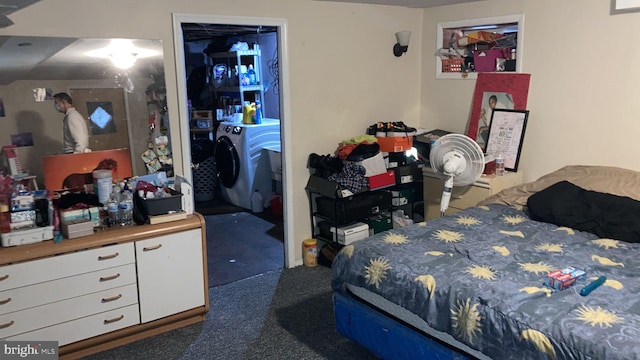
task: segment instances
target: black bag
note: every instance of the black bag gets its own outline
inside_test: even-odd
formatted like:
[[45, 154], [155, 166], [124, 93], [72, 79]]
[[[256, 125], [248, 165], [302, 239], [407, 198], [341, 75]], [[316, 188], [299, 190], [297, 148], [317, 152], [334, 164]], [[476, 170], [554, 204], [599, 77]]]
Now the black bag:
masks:
[[324, 266], [331, 267], [333, 261], [342, 247], [342, 246], [336, 243], [328, 243], [323, 245], [320, 250], [318, 256], [318, 263]]

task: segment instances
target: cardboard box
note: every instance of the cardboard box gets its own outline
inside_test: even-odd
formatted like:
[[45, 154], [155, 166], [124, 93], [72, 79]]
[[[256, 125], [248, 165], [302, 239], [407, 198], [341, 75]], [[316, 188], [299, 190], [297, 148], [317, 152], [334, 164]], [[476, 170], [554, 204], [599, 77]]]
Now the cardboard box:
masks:
[[337, 228], [337, 242], [343, 245], [348, 245], [356, 241], [361, 240], [369, 236], [369, 227], [366, 223], [358, 222], [351, 225], [344, 226]]
[[385, 165], [385, 161], [382, 152], [378, 152], [377, 154], [362, 161], [358, 163], [365, 168], [365, 176], [369, 177], [370, 176], [378, 175], [386, 172], [387, 168]]
[[1, 243], [3, 247], [31, 244], [47, 240], [53, 239], [53, 226], [48, 226], [44, 227], [40, 227], [28, 229], [12, 231], [8, 233], [2, 233], [0, 237], [1, 237]]
[[354, 195], [353, 192], [343, 187], [339, 184], [335, 182], [330, 181], [318, 176], [310, 175], [306, 188], [307, 191], [320, 194], [320, 195], [335, 199], [336, 198], [345, 198]]
[[67, 222], [61, 222], [61, 229], [62, 233], [66, 238], [71, 239], [84, 236], [93, 235], [93, 223], [88, 219], [80, 218], [82, 219], [77, 219], [71, 220]]
[[405, 184], [414, 182], [414, 179], [416, 175], [416, 168], [412, 165], [404, 165], [406, 166], [401, 166], [394, 169], [395, 179], [396, 184]]
[[402, 152], [410, 150], [413, 146], [413, 136], [395, 136], [393, 137], [383, 137], [385, 138], [378, 137], [377, 139], [380, 147], [380, 151], [385, 152]]
[[563, 290], [575, 284], [575, 282], [579, 280], [583, 280], [586, 278], [586, 274], [584, 271], [580, 270], [570, 267], [556, 271], [547, 274], [545, 278], [544, 285], [557, 290]]
[[370, 236], [384, 231], [391, 230], [393, 227], [391, 217], [389, 213], [381, 213], [379, 215], [367, 218], [366, 222], [369, 226], [369, 230]]
[[372, 176], [367, 178], [369, 185], [370, 190], [374, 190], [387, 187], [392, 186], [396, 184], [395, 171], [391, 170], [384, 173], [378, 175]]

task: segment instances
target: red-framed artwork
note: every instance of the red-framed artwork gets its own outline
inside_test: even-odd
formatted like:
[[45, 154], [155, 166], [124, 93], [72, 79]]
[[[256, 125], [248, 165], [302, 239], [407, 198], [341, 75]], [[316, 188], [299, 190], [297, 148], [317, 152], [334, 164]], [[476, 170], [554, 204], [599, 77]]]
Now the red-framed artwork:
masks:
[[513, 110], [525, 110], [527, 105], [527, 99], [531, 74], [511, 73], [478, 73], [477, 77], [467, 135], [478, 142], [483, 150], [486, 148], [486, 142], [490, 125], [491, 115], [493, 108], [499, 108]]

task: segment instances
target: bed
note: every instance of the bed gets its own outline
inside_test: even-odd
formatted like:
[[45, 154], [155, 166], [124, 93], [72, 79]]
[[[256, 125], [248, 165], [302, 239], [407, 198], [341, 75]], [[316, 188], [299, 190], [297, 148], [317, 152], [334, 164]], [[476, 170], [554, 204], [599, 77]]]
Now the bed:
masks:
[[[530, 197], [538, 199], [556, 184], [567, 181], [584, 191], [606, 195], [636, 205], [640, 204], [640, 173], [620, 168], [596, 166], [567, 166], [530, 183], [505, 190], [474, 207], [449, 216], [378, 234], [344, 247], [335, 258], [332, 267], [332, 281], [336, 327], [339, 332], [366, 347], [381, 358], [478, 359], [640, 359], [640, 279], [638, 275], [640, 246], [633, 238], [621, 240], [581, 230], [581, 222], [575, 228], [536, 220], [527, 206]], [[543, 285], [547, 272], [568, 267], [584, 270], [587, 276], [565, 290], [555, 290]], [[587, 296], [580, 296], [580, 289], [599, 276], [606, 276], [606, 282]], [[614, 219], [606, 219], [608, 229], [621, 226]]]

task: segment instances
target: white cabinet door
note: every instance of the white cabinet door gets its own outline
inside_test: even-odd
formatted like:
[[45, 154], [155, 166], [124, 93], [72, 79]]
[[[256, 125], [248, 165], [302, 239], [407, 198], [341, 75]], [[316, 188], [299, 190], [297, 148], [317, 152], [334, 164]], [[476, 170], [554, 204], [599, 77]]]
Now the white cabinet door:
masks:
[[135, 242], [136, 251], [141, 319], [143, 323], [151, 321], [170, 315], [205, 305], [203, 254], [201, 232], [200, 228]]

